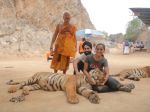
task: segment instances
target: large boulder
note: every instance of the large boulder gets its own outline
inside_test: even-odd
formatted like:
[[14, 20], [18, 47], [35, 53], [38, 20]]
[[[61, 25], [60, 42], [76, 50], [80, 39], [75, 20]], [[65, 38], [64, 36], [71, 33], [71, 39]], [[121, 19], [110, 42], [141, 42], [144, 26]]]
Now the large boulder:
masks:
[[15, 54], [18, 52], [29, 54], [39, 54], [43, 55], [43, 53], [50, 49], [49, 48], [49, 47], [53, 32], [54, 32], [55, 28], [58, 23], [62, 22], [62, 16], [65, 11], [71, 12], [72, 20], [71, 22], [76, 25], [78, 29], [85, 28], [94, 28], [93, 24], [91, 22], [88, 14], [82, 4], [80, 0], [0, 0], [0, 50], [1, 54]]

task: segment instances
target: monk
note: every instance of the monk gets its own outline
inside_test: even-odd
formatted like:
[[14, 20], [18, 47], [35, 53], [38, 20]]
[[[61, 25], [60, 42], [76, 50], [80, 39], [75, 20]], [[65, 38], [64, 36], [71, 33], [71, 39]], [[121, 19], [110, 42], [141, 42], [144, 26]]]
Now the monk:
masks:
[[71, 17], [69, 13], [67, 12], [66, 11], [63, 15], [63, 20], [65, 21], [61, 24], [58, 24], [54, 33], [52, 39], [50, 47], [50, 52], [53, 52], [53, 58], [51, 64], [51, 68], [55, 70], [54, 71], [56, 74], [58, 70], [64, 71], [62, 72], [65, 74], [69, 66], [70, 58], [71, 57], [75, 57], [76, 51], [76, 46], [77, 46], [76, 44], [77, 42], [75, 34], [76, 30], [76, 27], [74, 25], [70, 24], [70, 21]]

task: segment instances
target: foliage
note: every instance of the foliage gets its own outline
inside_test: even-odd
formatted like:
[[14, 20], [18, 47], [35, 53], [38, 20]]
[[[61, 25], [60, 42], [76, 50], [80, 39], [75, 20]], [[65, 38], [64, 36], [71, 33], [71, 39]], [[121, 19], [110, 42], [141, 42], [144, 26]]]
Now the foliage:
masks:
[[135, 18], [129, 22], [126, 30], [125, 39], [129, 40], [130, 41], [135, 41], [140, 33], [144, 30], [144, 26], [143, 22], [139, 19], [137, 18]]
[[109, 39], [108, 40], [115, 42], [122, 43], [124, 37], [122, 33], [118, 33], [116, 34], [111, 34], [109, 35]]

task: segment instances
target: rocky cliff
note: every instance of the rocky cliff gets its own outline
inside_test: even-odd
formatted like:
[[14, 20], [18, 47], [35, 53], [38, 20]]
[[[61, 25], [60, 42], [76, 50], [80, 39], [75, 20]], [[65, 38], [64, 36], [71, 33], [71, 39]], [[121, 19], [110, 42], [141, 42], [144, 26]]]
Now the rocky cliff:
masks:
[[76, 25], [78, 29], [85, 28], [94, 28], [89, 18], [88, 14], [82, 4], [80, 0], [0, 0], [0, 54], [2, 55], [23, 54], [31, 55], [33, 54], [40, 55], [45, 53], [45, 52], [49, 50], [49, 46], [52, 36], [52, 34], [55, 29], [56, 24], [61, 23], [62, 19], [63, 12], [67, 11], [71, 13], [72, 19], [72, 23]]

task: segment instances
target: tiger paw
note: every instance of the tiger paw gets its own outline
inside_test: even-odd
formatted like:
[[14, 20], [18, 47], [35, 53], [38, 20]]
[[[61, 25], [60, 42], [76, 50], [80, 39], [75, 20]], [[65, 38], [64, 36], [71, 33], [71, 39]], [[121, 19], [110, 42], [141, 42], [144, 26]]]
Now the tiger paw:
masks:
[[13, 97], [8, 101], [12, 102], [16, 102], [15, 103], [21, 102], [25, 100], [25, 96], [23, 95], [19, 95], [21, 96]]
[[92, 93], [89, 97], [89, 100], [91, 103], [98, 104], [100, 103], [100, 99], [98, 95], [96, 93]]
[[136, 81], [140, 81], [140, 78], [136, 77], [132, 80]]
[[7, 85], [12, 85], [10, 84], [14, 81], [12, 80], [8, 80], [10, 81], [6, 82]]
[[25, 86], [24, 85], [22, 94], [25, 95], [29, 95], [29, 87], [27, 86]]
[[8, 90], [9, 93], [13, 93], [17, 91], [17, 87], [15, 86], [10, 86], [10, 88]]
[[77, 96], [73, 97], [70, 97], [67, 99], [69, 103], [74, 104], [80, 103], [79, 102], [79, 100]]

